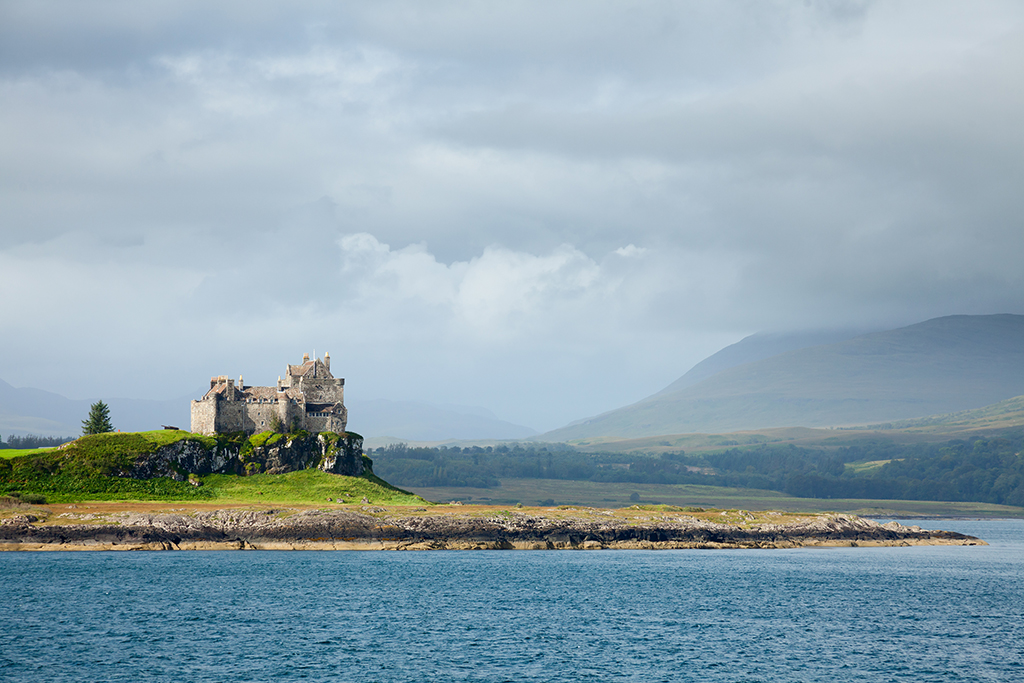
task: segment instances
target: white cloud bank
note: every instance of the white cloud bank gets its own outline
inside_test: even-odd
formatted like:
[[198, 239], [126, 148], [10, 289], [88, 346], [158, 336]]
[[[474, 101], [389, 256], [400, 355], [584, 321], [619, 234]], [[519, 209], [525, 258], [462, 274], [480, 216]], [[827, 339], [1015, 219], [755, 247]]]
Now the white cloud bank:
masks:
[[[630, 243], [595, 259], [567, 244], [537, 255], [492, 244], [470, 260], [443, 263], [422, 244], [395, 249], [362, 232], [271, 252], [240, 253], [174, 267], [150, 263], [156, 247], [141, 245], [112, 245], [81, 235], [0, 251], [0, 316], [8, 322], [5, 348], [24, 363], [8, 363], [6, 380], [14, 384], [134, 395], [159, 396], [198, 388], [210, 374], [244, 374], [249, 381], [271, 382], [280, 365], [307, 351], [331, 351], [337, 368], [349, 378], [350, 393], [367, 398], [394, 396], [441, 402], [468, 401], [494, 406], [511, 418], [548, 429], [590, 411], [616, 406], [625, 390], [637, 398], [664, 385], [664, 357], [678, 347], [679, 324], [647, 325], [652, 302], [679, 293], [681, 255], [660, 258]], [[725, 337], [695, 330], [693, 358], [717, 348]], [[711, 275], [707, 270], [693, 269], [691, 288], [720, 289], [699, 280]], [[178, 250], [205, 253], [208, 245], [200, 238]], [[695, 297], [691, 313], [707, 302]]]

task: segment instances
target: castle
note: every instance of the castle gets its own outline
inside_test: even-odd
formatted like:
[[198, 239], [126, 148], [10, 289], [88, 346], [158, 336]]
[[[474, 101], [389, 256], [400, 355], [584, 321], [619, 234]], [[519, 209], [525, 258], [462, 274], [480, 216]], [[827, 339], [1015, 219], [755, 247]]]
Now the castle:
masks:
[[326, 352], [323, 359], [311, 359], [304, 353], [301, 365], [287, 365], [284, 379], [279, 378], [276, 387], [261, 387], [245, 386], [240, 375], [237, 384], [226, 376], [211, 377], [209, 390], [202, 398], [191, 402], [191, 432], [210, 435], [219, 433], [242, 432], [249, 434], [268, 431], [304, 429], [309, 432], [344, 432], [347, 424], [347, 410], [343, 404], [344, 378], [334, 378], [330, 371], [330, 356]]

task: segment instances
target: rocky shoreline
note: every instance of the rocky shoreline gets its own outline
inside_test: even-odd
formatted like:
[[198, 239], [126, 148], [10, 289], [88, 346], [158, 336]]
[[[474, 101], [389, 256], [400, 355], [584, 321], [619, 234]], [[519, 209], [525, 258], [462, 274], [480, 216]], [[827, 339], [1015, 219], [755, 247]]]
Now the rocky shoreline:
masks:
[[394, 550], [485, 549], [696, 549], [900, 546], [921, 545], [987, 545], [983, 540], [957, 533], [922, 529], [893, 522], [882, 524], [852, 515], [829, 514], [794, 516], [777, 513], [757, 513], [778, 516], [780, 521], [756, 521], [749, 512], [750, 520], [716, 521], [678, 513], [635, 513], [587, 508], [567, 510], [462, 511], [452, 506], [413, 509], [364, 506], [350, 509], [247, 509], [185, 510], [155, 513], [123, 511], [102, 515], [69, 511], [43, 520], [26, 513], [0, 520], [0, 550], [18, 551], [77, 550]]

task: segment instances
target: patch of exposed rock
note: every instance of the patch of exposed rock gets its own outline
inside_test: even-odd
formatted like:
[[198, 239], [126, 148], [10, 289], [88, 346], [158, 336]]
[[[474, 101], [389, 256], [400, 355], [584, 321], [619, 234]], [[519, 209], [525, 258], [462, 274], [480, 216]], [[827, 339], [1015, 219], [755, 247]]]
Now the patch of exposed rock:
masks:
[[957, 533], [908, 527], [893, 522], [882, 524], [849, 515], [820, 515], [792, 524], [765, 524], [746, 527], [686, 518], [651, 519], [642, 523], [614, 517], [594, 519], [588, 517], [560, 518], [516, 513], [483, 518], [449, 512], [408, 516], [369, 507], [363, 511], [335, 510], [222, 510], [184, 514], [119, 513], [108, 518], [105, 524], [34, 524], [22, 515], [0, 526], [0, 548], [12, 550], [89, 549], [478, 549], [729, 548], [787, 548], [813, 546], [984, 545], [984, 541]]
[[119, 474], [126, 477], [144, 479], [167, 476], [184, 482], [189, 474], [243, 474], [264, 473], [277, 474], [313, 468], [331, 473], [352, 476], [360, 476], [371, 467], [369, 460], [362, 455], [363, 439], [356, 435], [324, 432], [300, 436], [285, 435], [275, 442], [254, 446], [250, 444], [220, 443], [210, 448], [198, 439], [185, 439], [161, 447], [151, 453], [139, 453], [132, 468]]

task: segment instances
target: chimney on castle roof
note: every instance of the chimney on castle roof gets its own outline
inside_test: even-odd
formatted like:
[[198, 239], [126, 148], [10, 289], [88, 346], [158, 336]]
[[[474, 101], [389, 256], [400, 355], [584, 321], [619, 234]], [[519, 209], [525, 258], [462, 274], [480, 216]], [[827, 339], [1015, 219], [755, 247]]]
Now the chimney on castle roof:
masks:
[[304, 353], [303, 355], [303, 359], [302, 359], [304, 363], [309, 361], [309, 355], [308, 353]]
[[326, 369], [330, 372], [330, 357], [329, 353], [325, 352], [324, 359], [323, 361]]
[[243, 376], [241, 374], [239, 377], [238, 383], [238, 387], [240, 390], [244, 388], [243, 380]]

